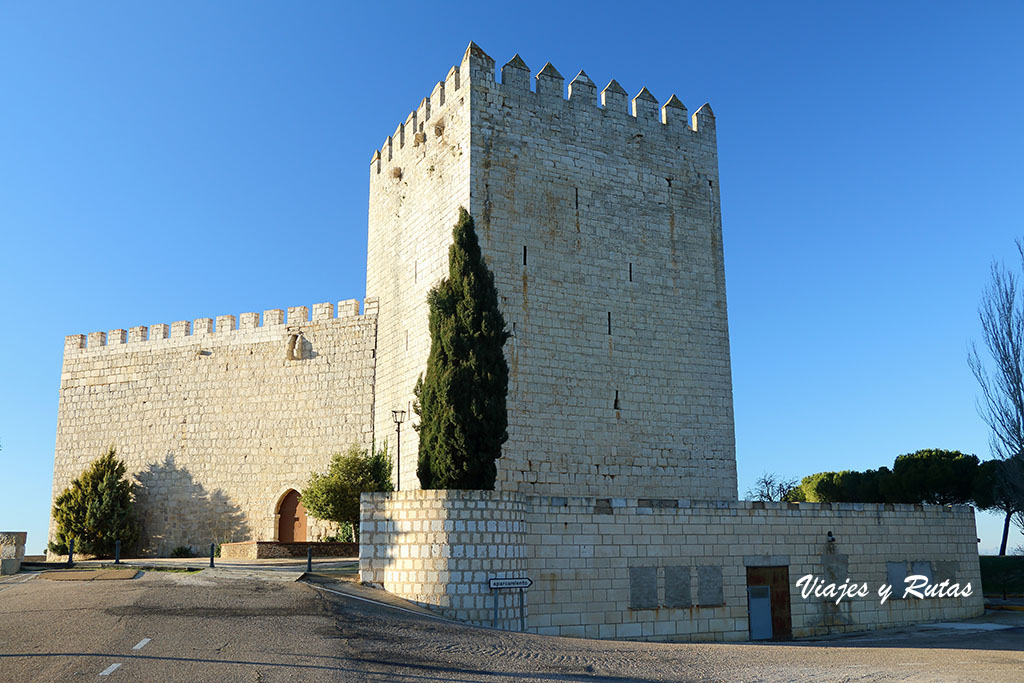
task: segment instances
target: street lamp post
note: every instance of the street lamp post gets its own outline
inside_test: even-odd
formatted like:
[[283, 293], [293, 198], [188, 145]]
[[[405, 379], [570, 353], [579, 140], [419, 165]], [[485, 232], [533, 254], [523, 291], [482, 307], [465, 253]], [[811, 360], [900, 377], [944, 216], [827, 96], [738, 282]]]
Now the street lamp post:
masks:
[[397, 433], [396, 475], [395, 491], [401, 490], [400, 489], [401, 440], [400, 442], [401, 425], [404, 420], [405, 414], [405, 410], [392, 410], [393, 415], [393, 419], [396, 425]]

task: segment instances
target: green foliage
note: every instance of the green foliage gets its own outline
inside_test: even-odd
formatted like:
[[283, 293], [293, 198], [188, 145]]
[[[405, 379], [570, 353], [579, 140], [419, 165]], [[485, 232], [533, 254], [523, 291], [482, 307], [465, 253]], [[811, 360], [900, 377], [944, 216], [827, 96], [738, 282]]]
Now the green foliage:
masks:
[[823, 472], [806, 476], [785, 498], [789, 501], [828, 502], [897, 503], [967, 504], [977, 500], [979, 486], [985, 487], [975, 479], [979, 471], [979, 462], [976, 456], [938, 449], [925, 449], [913, 453], [897, 456], [892, 470], [885, 467], [875, 470], [857, 471]]
[[314, 473], [300, 495], [301, 501], [308, 514], [320, 519], [351, 525], [354, 534], [358, 527], [359, 513], [359, 497], [362, 492], [393, 491], [391, 472], [392, 463], [385, 447], [372, 454], [354, 444], [343, 454], [334, 454], [326, 473]]
[[133, 487], [126, 477], [126, 466], [116, 455], [115, 447], [111, 446], [107, 453], [96, 460], [55, 499], [52, 513], [56, 525], [55, 540], [50, 545], [50, 550], [59, 554], [67, 554], [69, 540], [74, 539], [76, 552], [101, 556], [113, 555], [117, 539], [121, 541], [123, 551], [128, 551], [138, 539], [138, 529], [133, 511]]
[[896, 458], [893, 469], [893, 474], [897, 483], [899, 502], [944, 504], [966, 504], [972, 502], [972, 484], [978, 469], [979, 459], [973, 455], [966, 455], [958, 451], [949, 451], [933, 449], [926, 449], [909, 454], [901, 455]]
[[508, 383], [508, 368], [502, 349], [509, 336], [499, 306], [493, 276], [483, 259], [471, 216], [461, 207], [459, 219], [453, 230], [453, 242], [449, 251], [449, 276], [430, 290], [428, 297], [431, 344], [426, 371], [416, 383], [414, 408], [419, 418], [418, 478], [423, 489], [493, 489], [496, 476], [496, 461], [507, 438], [506, 398]]
[[173, 549], [170, 554], [170, 557], [175, 558], [190, 558], [194, 556], [194, 554], [190, 546], [183, 545], [182, 546], [178, 546]]
[[350, 522], [342, 522], [339, 526], [339, 531], [336, 535], [329, 536], [323, 539], [324, 542], [345, 543], [349, 543], [358, 542], [357, 526]]
[[1005, 598], [1012, 595], [1024, 595], [1024, 557], [1016, 556], [988, 556], [984, 555], [979, 557], [980, 563], [982, 590], [985, 596]]

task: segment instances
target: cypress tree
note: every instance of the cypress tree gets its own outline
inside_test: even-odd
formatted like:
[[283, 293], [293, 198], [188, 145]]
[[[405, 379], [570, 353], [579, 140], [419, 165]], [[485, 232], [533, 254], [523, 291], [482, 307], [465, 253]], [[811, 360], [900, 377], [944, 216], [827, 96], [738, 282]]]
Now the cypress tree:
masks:
[[138, 529], [132, 507], [132, 486], [126, 477], [126, 466], [116, 455], [115, 447], [111, 446], [107, 453], [96, 460], [54, 500], [53, 515], [56, 526], [55, 541], [49, 545], [52, 552], [66, 554], [68, 541], [74, 538], [78, 551], [102, 556], [113, 554], [116, 540], [120, 540], [125, 551], [129, 550], [138, 537]]
[[419, 415], [419, 443], [417, 475], [424, 489], [493, 489], [496, 476], [496, 461], [507, 438], [506, 398], [508, 383], [508, 368], [502, 348], [509, 336], [500, 310], [493, 276], [483, 259], [471, 215], [460, 206], [459, 219], [453, 230], [453, 242], [449, 250], [449, 275], [429, 291], [428, 298], [431, 345], [425, 374], [416, 382], [414, 411]]

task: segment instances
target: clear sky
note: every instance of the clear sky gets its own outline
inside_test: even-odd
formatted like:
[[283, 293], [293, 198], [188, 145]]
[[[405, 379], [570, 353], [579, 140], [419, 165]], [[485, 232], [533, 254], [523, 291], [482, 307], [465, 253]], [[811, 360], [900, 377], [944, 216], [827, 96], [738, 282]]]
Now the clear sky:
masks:
[[[549, 60], [569, 79], [582, 67], [600, 87], [615, 77], [632, 96], [646, 85], [662, 102], [675, 92], [692, 111], [708, 100], [717, 115], [740, 493], [764, 470], [795, 478], [818, 471], [889, 466], [896, 455], [928, 447], [957, 449], [989, 458], [987, 431], [974, 406], [978, 392], [965, 360], [968, 342], [980, 336], [976, 310], [992, 259], [1011, 259], [1015, 237], [1022, 235], [1024, 7], [1020, 2], [704, 3], [359, 3], [323, 2], [21, 3], [0, 1], [0, 390], [0, 528], [29, 531], [29, 553], [44, 548], [50, 498], [60, 368], [64, 335], [363, 297], [370, 155], [474, 40], [501, 65], [518, 52], [535, 73]], [[997, 547], [1000, 519], [978, 514], [982, 551]]]

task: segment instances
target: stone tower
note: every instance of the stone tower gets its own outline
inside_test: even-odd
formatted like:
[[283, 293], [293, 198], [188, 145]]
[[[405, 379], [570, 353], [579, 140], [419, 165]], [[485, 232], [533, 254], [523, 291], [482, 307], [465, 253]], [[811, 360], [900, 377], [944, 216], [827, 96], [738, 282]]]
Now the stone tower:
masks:
[[429, 288], [447, 273], [447, 252], [460, 204], [474, 216], [483, 252], [495, 277], [503, 313], [512, 336], [505, 349], [509, 367], [509, 439], [498, 462], [497, 489], [524, 493], [736, 499], [734, 430], [714, 115], [706, 104], [692, 116], [674, 95], [662, 107], [645, 87], [632, 100], [614, 79], [600, 92], [582, 70], [565, 89], [563, 76], [549, 63], [534, 77], [519, 55], [502, 67], [500, 84], [495, 78], [495, 62], [472, 42], [460, 61], [381, 146], [371, 160], [366, 297], [379, 299], [374, 398], [374, 434], [394, 445], [393, 408], [407, 411], [401, 447], [401, 490], [416, 489], [417, 444], [411, 409], [415, 381], [424, 370], [429, 348], [426, 297]]

